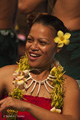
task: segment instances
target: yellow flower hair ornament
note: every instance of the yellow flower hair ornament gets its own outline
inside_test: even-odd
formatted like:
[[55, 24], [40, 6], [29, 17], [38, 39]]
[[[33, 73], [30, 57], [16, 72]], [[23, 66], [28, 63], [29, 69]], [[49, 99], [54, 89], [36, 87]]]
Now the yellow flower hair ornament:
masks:
[[60, 48], [64, 46], [64, 44], [67, 45], [70, 43], [69, 37], [70, 39], [71, 35], [70, 33], [66, 33], [64, 34], [60, 29], [57, 34], [57, 37], [54, 38], [54, 42], [58, 44], [57, 47]]

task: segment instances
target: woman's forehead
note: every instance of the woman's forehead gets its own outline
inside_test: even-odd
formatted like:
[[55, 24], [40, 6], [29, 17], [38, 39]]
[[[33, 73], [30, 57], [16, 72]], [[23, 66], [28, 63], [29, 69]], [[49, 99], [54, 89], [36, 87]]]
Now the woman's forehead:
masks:
[[46, 34], [50, 34], [54, 36], [56, 35], [56, 30], [52, 27], [48, 25], [44, 25], [40, 23], [35, 23], [31, 28], [30, 33], [34, 33], [36, 30], [36, 35], [38, 32], [48, 35]]

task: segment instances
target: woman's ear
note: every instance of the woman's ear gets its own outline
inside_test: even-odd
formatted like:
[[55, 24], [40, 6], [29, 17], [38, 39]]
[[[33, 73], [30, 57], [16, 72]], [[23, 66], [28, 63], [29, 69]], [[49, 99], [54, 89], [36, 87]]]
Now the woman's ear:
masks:
[[62, 48], [57, 48], [57, 52], [56, 50], [57, 53], [61, 51]]

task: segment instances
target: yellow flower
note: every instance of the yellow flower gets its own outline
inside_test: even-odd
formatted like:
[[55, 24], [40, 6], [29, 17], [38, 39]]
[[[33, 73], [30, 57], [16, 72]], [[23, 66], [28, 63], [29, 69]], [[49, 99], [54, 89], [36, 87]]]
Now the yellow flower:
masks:
[[[12, 92], [8, 94], [10, 95], [9, 96], [13, 97], [13, 98], [18, 99], [21, 100], [19, 99], [24, 99], [23, 96], [24, 92], [23, 94], [23, 91], [18, 88], [14, 88]], [[7, 110], [8, 114], [7, 120], [17, 120], [17, 117], [18, 111], [16, 110], [9, 109]]]
[[55, 66], [51, 69], [50, 74], [53, 75], [56, 71], [56, 67]]
[[22, 57], [19, 61], [18, 63], [17, 61], [18, 66], [18, 70], [21, 70], [22, 71], [27, 69], [28, 71], [30, 68], [30, 67], [28, 63], [28, 60], [26, 52], [24, 57], [23, 55]]
[[57, 47], [61, 48], [62, 47], [65, 45], [63, 44], [68, 45], [70, 42], [69, 37], [70, 39], [71, 35], [70, 33], [66, 33], [64, 34], [60, 29], [57, 34], [57, 37], [54, 38], [55, 43], [58, 43]]

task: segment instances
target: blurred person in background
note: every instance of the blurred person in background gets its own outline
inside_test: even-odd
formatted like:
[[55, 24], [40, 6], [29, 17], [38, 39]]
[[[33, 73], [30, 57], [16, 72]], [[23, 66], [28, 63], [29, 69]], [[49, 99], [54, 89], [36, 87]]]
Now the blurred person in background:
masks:
[[18, 51], [18, 43], [15, 30], [16, 21], [17, 17], [18, 7], [18, 1], [16, 0], [9, 0], [11, 1], [7, 0], [0, 0], [0, 67], [2, 67], [6, 65], [15, 64], [17, 59]]

